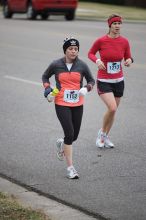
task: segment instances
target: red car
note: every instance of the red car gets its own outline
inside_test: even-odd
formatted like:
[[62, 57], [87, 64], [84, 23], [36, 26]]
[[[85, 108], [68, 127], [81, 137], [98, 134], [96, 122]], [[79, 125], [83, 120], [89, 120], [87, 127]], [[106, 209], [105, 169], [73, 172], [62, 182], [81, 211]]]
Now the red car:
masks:
[[73, 20], [75, 17], [75, 12], [78, 4], [78, 0], [3, 0], [3, 12], [4, 18], [12, 18], [13, 14], [16, 13], [26, 13], [28, 19], [32, 19], [32, 20], [36, 19], [37, 15], [40, 15], [43, 20], [46, 20], [49, 16], [51, 14], [62, 14], [64, 15], [66, 20]]

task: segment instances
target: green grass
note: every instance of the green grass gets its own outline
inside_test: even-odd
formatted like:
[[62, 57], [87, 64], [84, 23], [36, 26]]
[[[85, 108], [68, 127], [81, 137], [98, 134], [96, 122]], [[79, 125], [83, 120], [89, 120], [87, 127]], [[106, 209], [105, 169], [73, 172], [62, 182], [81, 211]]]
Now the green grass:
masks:
[[129, 20], [142, 20], [146, 21], [146, 9], [136, 7], [124, 6], [111, 5], [107, 4], [95, 3], [79, 2], [77, 13], [77, 17], [81, 17], [83, 18], [87, 17], [88, 18], [107, 19], [108, 16], [114, 13], [117, 13], [121, 15], [124, 19]]
[[30, 208], [25, 208], [20, 205], [13, 196], [9, 196], [5, 194], [0, 192], [0, 220], [52, 220], [42, 212], [41, 211], [33, 210]]

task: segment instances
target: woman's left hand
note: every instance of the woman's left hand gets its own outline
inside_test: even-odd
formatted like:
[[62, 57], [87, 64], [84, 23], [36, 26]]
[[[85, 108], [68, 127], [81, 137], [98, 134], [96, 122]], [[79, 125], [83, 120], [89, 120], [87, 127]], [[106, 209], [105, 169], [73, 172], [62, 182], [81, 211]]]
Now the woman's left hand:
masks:
[[87, 93], [88, 92], [86, 87], [82, 87], [79, 91], [79, 96], [85, 96]]
[[125, 60], [124, 65], [128, 67], [130, 66], [132, 62], [131, 58], [129, 58]]

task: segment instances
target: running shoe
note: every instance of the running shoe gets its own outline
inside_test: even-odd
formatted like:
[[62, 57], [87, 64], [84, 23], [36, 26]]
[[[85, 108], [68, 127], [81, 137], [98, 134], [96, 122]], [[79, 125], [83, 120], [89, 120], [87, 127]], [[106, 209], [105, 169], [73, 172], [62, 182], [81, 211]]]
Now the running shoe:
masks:
[[98, 135], [96, 141], [96, 146], [99, 148], [104, 148], [104, 141], [105, 135], [102, 131], [101, 128], [98, 132]]
[[64, 141], [61, 137], [60, 139], [58, 139], [56, 143], [57, 149], [57, 156], [60, 161], [63, 161], [64, 159], [64, 148], [63, 150]]
[[77, 172], [73, 166], [71, 166], [67, 168], [67, 177], [70, 179], [78, 179], [79, 177], [78, 173]]
[[114, 148], [114, 144], [110, 141], [109, 137], [106, 135], [104, 142], [105, 147], [108, 148]]

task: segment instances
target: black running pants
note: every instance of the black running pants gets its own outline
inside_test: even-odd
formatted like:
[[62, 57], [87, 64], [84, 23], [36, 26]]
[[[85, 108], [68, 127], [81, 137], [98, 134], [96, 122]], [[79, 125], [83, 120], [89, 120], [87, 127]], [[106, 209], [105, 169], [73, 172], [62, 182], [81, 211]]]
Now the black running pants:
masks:
[[56, 113], [59, 120], [63, 129], [64, 133], [64, 143], [68, 145], [71, 145], [73, 141], [77, 140], [79, 133], [82, 120], [83, 110], [83, 105], [75, 107], [71, 107], [65, 106], [55, 105]]

